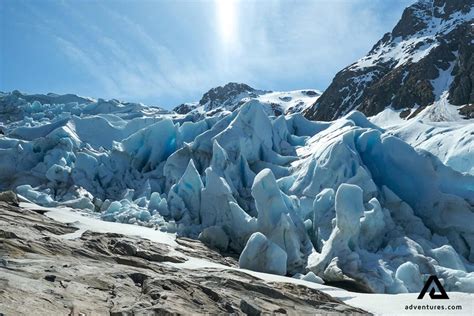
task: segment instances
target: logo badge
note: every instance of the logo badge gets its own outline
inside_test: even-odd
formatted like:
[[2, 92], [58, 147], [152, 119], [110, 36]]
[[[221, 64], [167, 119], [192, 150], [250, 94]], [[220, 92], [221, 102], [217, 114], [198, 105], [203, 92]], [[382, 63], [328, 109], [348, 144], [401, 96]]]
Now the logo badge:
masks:
[[[430, 289], [429, 294], [430, 298], [433, 299], [449, 299], [449, 298], [445, 290], [441, 284], [439, 280], [436, 275], [431, 275], [426, 282], [417, 299], [423, 299], [424, 296], [426, 292]], [[439, 294], [436, 293], [439, 292]]]

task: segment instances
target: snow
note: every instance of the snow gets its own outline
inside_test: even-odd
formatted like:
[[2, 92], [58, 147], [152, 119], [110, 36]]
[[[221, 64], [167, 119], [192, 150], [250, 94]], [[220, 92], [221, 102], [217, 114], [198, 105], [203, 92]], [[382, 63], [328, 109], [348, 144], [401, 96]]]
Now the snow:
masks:
[[[474, 8], [471, 7], [470, 11], [465, 13], [459, 12], [455, 12], [447, 18], [440, 18], [426, 14], [420, 11], [414, 13], [418, 20], [416, 23], [422, 23], [427, 25], [422, 30], [406, 38], [398, 37], [392, 38], [387, 42], [382, 42], [368, 55], [362, 58], [349, 67], [352, 69], [360, 69], [369, 67], [373, 67], [382, 62], [388, 62], [393, 63], [394, 69], [408, 63], [416, 63], [428, 55], [430, 51], [439, 45], [438, 37], [449, 33], [461, 24], [474, 18]], [[432, 7], [434, 3], [427, 3]]]
[[[282, 282], [302, 285], [319, 290], [325, 293], [341, 300], [347, 304], [361, 308], [375, 315], [423, 315], [427, 311], [417, 310], [411, 306], [428, 305], [437, 305], [444, 306], [442, 311], [436, 311], [436, 314], [443, 315], [451, 315], [460, 314], [459, 310], [448, 311], [448, 306], [459, 305], [463, 306], [462, 314], [469, 314], [474, 308], [474, 294], [457, 292], [449, 292], [450, 301], [436, 301], [435, 304], [427, 298], [422, 300], [417, 299], [418, 293], [395, 294], [368, 294], [352, 292], [346, 290], [296, 278], [291, 278], [274, 274], [270, 274], [244, 269], [239, 269], [239, 271], [244, 272], [268, 282]], [[194, 269], [210, 267], [217, 268], [229, 269], [228, 267], [218, 264], [212, 263], [202, 259], [191, 258], [184, 263], [170, 265], [180, 268]]]
[[438, 77], [435, 79], [430, 81], [433, 88], [433, 92], [435, 96], [435, 100], [439, 100], [445, 92], [449, 90], [449, 87], [452, 82], [452, 80], [455, 78], [451, 75], [456, 62], [450, 62], [449, 68], [448, 66], [445, 70], [441, 69], [438, 69], [439, 73]]
[[423, 150], [429, 152], [438, 158], [445, 164], [460, 172], [474, 174], [474, 146], [473, 121], [462, 119], [458, 112], [458, 107], [451, 105], [447, 100], [447, 94], [445, 90], [439, 100], [419, 113], [415, 118], [404, 120], [399, 117], [399, 111], [395, 111], [389, 108], [370, 118], [370, 121], [384, 128], [387, 133], [397, 136], [418, 150]]
[[394, 62], [395, 64], [394, 69], [409, 62], [416, 63], [428, 55], [430, 51], [439, 45], [438, 43], [428, 44], [432, 38], [432, 36], [420, 36], [404, 40], [400, 37], [395, 39], [391, 42], [391, 45], [383, 46], [377, 50], [374, 54], [369, 55], [361, 59], [350, 68], [361, 68], [372, 67], [376, 65], [376, 63], [383, 62]]
[[73, 226], [80, 229], [67, 237], [69, 238], [76, 238], [81, 236], [84, 231], [88, 230], [100, 233], [114, 233], [132, 236], [138, 236], [149, 240], [167, 244], [174, 247], [178, 246], [175, 240], [175, 234], [174, 234], [136, 225], [132, 225], [110, 222], [106, 222], [92, 216], [88, 213], [77, 211], [67, 207], [43, 207], [30, 202], [21, 202], [20, 206], [27, 209], [36, 210], [41, 210], [46, 211], [47, 216], [57, 221], [64, 223], [72, 223]]
[[[263, 273], [245, 269], [238, 269], [241, 271], [268, 282], [281, 282], [302, 285], [319, 290], [325, 293], [341, 300], [347, 304], [361, 308], [375, 315], [422, 315], [426, 313], [426, 310], [418, 310], [414, 307], [430, 305], [440, 305], [444, 309], [436, 312], [436, 314], [443, 315], [450, 315], [469, 314], [474, 308], [474, 294], [457, 292], [449, 292], [450, 301], [437, 301], [434, 303], [427, 298], [420, 300], [417, 299], [418, 293], [392, 294], [368, 294], [353, 292], [330, 286], [320, 284], [306, 280], [295, 278], [291, 278], [274, 274]], [[169, 264], [175, 267], [188, 269], [211, 268], [234, 269], [222, 265], [210, 262], [206, 260], [194, 258], [190, 258], [185, 263]], [[448, 306], [452, 307], [459, 304], [463, 308], [461, 312], [458, 310], [448, 310]]]
[[322, 93], [321, 91], [313, 89], [303, 89], [305, 90], [283, 91], [279, 91], [275, 92], [259, 90], [248, 91], [244, 91], [235, 95], [219, 102], [213, 99], [212, 108], [209, 101], [201, 106], [199, 102], [190, 103], [186, 103], [176, 108], [175, 110], [186, 107], [191, 111], [183, 116], [194, 120], [196, 119], [214, 117], [228, 114], [233, 111], [240, 108], [244, 104], [249, 101], [254, 100], [258, 101], [264, 105], [264, 111], [270, 115], [292, 114], [301, 112], [313, 105]]
[[[438, 69], [439, 74], [437, 78], [431, 81], [435, 98], [435, 102], [424, 109], [415, 117], [405, 120], [400, 117], [400, 112], [389, 108], [370, 118], [370, 121], [385, 129], [387, 133], [397, 136], [415, 148], [420, 151], [427, 151], [437, 157], [446, 165], [460, 172], [474, 174], [473, 164], [474, 160], [474, 146], [473, 121], [464, 119], [458, 112], [459, 107], [450, 104], [448, 100], [449, 94], [448, 95], [449, 87], [453, 79], [452, 73], [455, 63], [452, 61], [446, 69]], [[417, 110], [419, 109], [412, 109], [412, 113]]]
[[[418, 65], [433, 64], [431, 58], [443, 51], [456, 35], [469, 26], [474, 17], [474, 8], [466, 3], [463, 10], [453, 10], [449, 16], [442, 16], [441, 12], [445, 10], [439, 6], [445, 2], [430, 1], [419, 1], [407, 8], [401, 20], [391, 33], [387, 33], [366, 55], [344, 69], [345, 76], [338, 78], [346, 81], [345, 87], [338, 89], [344, 99], [336, 105], [340, 111], [333, 115], [333, 119], [338, 118], [342, 115], [346, 115], [351, 110], [357, 110], [361, 105], [360, 99], [369, 87], [376, 87], [375, 82], [380, 83], [388, 73], [392, 74], [392, 79], [401, 77], [401, 85], [406, 84], [410, 69], [419, 69]], [[439, 72], [439, 77], [429, 81], [433, 88], [434, 100], [437, 101], [441, 99], [444, 92], [447, 91], [454, 77], [451, 75], [459, 63], [459, 53], [454, 45], [448, 53], [453, 57], [447, 57], [443, 60], [438, 58], [434, 63], [441, 66], [435, 66]], [[384, 105], [398, 108], [405, 108], [405, 104], [393, 104], [389, 102]], [[405, 97], [395, 98], [396, 92], [392, 97], [392, 101], [406, 99]], [[427, 78], [431, 79], [436, 75], [429, 73]], [[366, 103], [363, 109], [371, 108]], [[413, 75], [418, 77], [416, 70]], [[447, 64], [441, 64], [442, 60]]]
[[306, 109], [313, 105], [322, 93], [317, 90], [308, 89], [306, 90], [298, 90], [287, 92], [272, 92], [261, 95], [256, 98], [264, 104], [271, 104], [279, 105], [282, 113], [287, 114], [302, 112]]

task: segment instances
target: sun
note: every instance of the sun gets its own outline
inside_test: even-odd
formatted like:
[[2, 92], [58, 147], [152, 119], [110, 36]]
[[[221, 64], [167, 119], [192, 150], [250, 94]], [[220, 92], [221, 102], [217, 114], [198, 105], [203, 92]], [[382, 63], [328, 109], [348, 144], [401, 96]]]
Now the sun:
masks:
[[237, 0], [216, 0], [216, 13], [218, 32], [222, 41], [225, 46], [230, 46], [235, 39], [236, 31], [236, 12]]

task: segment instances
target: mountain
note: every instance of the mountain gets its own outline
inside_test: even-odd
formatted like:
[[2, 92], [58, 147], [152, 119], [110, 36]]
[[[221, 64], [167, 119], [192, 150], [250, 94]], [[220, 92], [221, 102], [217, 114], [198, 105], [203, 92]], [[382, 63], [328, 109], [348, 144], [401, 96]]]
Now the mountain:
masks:
[[443, 99], [456, 106], [457, 111], [465, 118], [474, 117], [474, 56], [473, 52], [474, 34], [473, 28], [474, 10], [474, 2], [470, 0], [421, 0], [405, 9], [400, 20], [390, 33], [386, 33], [374, 46], [367, 55], [337, 73], [331, 84], [318, 100], [304, 112], [307, 118], [315, 120], [332, 120], [343, 116], [352, 110], [357, 109], [370, 117], [388, 108], [400, 110], [400, 116], [404, 118], [413, 117], [437, 101]]
[[266, 91], [259, 91], [245, 84], [241, 83], [232, 83], [232, 82], [225, 85], [214, 88], [205, 93], [199, 103], [203, 107], [204, 111], [209, 112], [213, 111], [219, 108], [224, 108], [229, 110], [233, 110], [237, 106], [241, 105], [240, 101], [246, 97], [256, 97], [260, 94], [266, 93]]
[[223, 111], [233, 111], [242, 104], [245, 103], [244, 99], [256, 97], [260, 94], [266, 93], [266, 91], [259, 91], [245, 84], [230, 82], [223, 86], [216, 87], [211, 89], [204, 94], [199, 102], [181, 104], [173, 109], [176, 113], [183, 114], [187, 114], [191, 112], [212, 116]]
[[255, 89], [243, 83], [234, 83], [232, 82], [220, 87], [213, 88], [204, 94], [199, 102], [189, 103], [184, 103], [174, 108], [173, 111], [179, 114], [187, 115], [191, 115], [197, 118], [214, 116], [235, 111], [245, 103], [252, 99], [258, 100], [263, 104], [265, 104], [266, 110], [270, 115], [276, 115], [298, 113], [303, 111], [316, 101], [321, 94], [318, 90], [311, 89], [281, 92], [268, 91]]

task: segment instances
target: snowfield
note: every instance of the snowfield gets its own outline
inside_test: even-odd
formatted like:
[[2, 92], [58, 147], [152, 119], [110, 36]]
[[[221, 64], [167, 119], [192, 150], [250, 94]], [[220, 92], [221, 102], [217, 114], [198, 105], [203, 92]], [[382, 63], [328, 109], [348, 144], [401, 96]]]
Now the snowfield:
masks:
[[184, 103], [173, 109], [180, 114], [186, 114], [187, 117], [192, 116], [194, 120], [202, 118], [225, 114], [229, 114], [238, 109], [245, 103], [252, 99], [260, 101], [263, 106], [265, 111], [270, 115], [292, 114], [302, 112], [312, 106], [320, 96], [322, 92], [318, 90], [310, 89], [290, 91], [267, 91], [254, 89], [244, 84], [229, 83], [221, 87], [214, 88], [207, 92], [199, 102]]
[[460, 172], [474, 175], [474, 125], [473, 120], [467, 120], [462, 118], [459, 114], [456, 106], [451, 105], [447, 100], [447, 96], [445, 93], [439, 100], [419, 113], [416, 117], [406, 120], [399, 118], [400, 112], [389, 108], [375, 116], [370, 118], [370, 121], [379, 126], [384, 128], [387, 132], [400, 138], [411, 145], [417, 150], [424, 150], [429, 152], [438, 158], [446, 165]]
[[[428, 277], [436, 273], [448, 292], [474, 293], [474, 173], [472, 121], [435, 122], [432, 113], [419, 120], [398, 121], [393, 113], [385, 112], [370, 120], [358, 112], [351, 112], [344, 117], [330, 123], [309, 121], [299, 113], [275, 116], [268, 109], [269, 98], [284, 107], [291, 101], [282, 94], [252, 97], [233, 111], [222, 111], [210, 116], [179, 114], [138, 104], [88, 99], [55, 104], [53, 97], [43, 96], [42, 101], [28, 101], [19, 92], [0, 96], [0, 118], [2, 135], [0, 139], [0, 190], [12, 188], [27, 201], [56, 209], [52, 216], [59, 220], [62, 215], [58, 208], [72, 208], [108, 222], [131, 224], [122, 226], [134, 234], [149, 232], [172, 243], [169, 233], [196, 238], [215, 248], [240, 254], [240, 266], [257, 272], [314, 280], [318, 282], [350, 284], [366, 292], [379, 293], [418, 293]], [[354, 296], [347, 303], [362, 306], [369, 295]], [[372, 309], [377, 312], [387, 311], [383, 306]], [[455, 293], [467, 300], [473, 297]], [[113, 227], [104, 223], [102, 229]]]
[[[390, 44], [382, 43], [374, 48], [372, 54], [364, 57], [359, 60], [350, 67], [353, 69], [372, 67], [382, 62], [394, 62], [395, 68], [403, 65], [409, 62], [416, 63], [428, 55], [431, 50], [438, 46], [437, 37], [448, 34], [458, 26], [466, 21], [472, 20], [474, 16], [474, 9], [472, 8], [467, 12], [455, 12], [450, 15], [448, 20], [438, 17], [426, 15], [419, 11], [414, 11], [414, 13], [419, 20], [419, 24], [424, 22], [425, 26], [413, 36], [407, 39], [401, 36], [394, 38]], [[431, 5], [431, 10], [435, 10], [435, 5], [431, 4], [427, 1], [424, 2]]]

